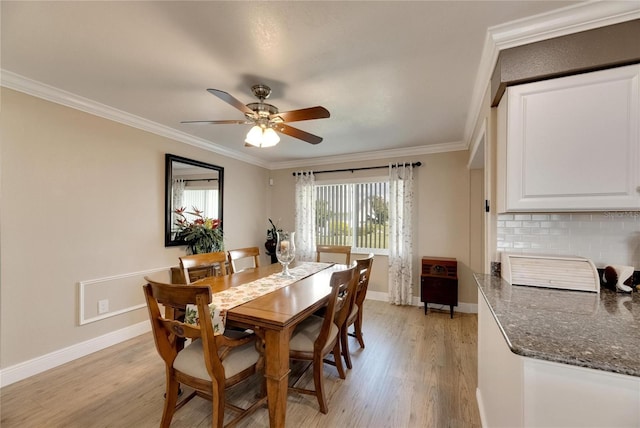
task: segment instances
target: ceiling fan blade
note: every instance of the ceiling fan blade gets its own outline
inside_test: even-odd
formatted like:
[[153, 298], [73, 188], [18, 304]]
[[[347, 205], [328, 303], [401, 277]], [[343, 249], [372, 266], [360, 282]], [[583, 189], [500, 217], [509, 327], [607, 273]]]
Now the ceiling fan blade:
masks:
[[277, 131], [290, 136], [307, 142], [311, 144], [318, 144], [323, 141], [323, 138], [306, 132], [296, 128], [287, 125], [282, 123], [280, 123], [273, 126], [273, 128]]
[[247, 124], [251, 123], [251, 122], [244, 120], [200, 120], [196, 121], [182, 121], [179, 123], [186, 124]]
[[214, 89], [207, 89], [208, 92], [214, 95], [229, 104], [246, 114], [254, 115], [254, 111], [250, 109], [244, 104], [240, 101], [228, 93], [220, 90]]
[[291, 122], [309, 120], [326, 118], [330, 117], [330, 112], [326, 108], [319, 106], [308, 108], [277, 113], [270, 116], [270, 119], [279, 118], [285, 122]]

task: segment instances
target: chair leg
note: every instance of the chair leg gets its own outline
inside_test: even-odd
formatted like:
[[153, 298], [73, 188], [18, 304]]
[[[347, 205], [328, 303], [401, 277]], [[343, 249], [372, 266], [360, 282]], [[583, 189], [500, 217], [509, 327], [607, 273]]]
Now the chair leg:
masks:
[[170, 426], [173, 415], [175, 411], [178, 396], [179, 384], [177, 381], [168, 374], [167, 375], [167, 380], [165, 398], [164, 406], [161, 424], [161, 428], [167, 428]]
[[335, 364], [341, 379], [346, 379], [346, 375], [343, 367], [342, 362], [340, 351], [340, 340], [336, 340], [336, 343], [332, 352], [333, 352]]
[[348, 326], [344, 325], [340, 332], [340, 338], [342, 354], [344, 358], [345, 363], [348, 369], [352, 369], [352, 365], [349, 348], [348, 341], [348, 331], [347, 333]]
[[262, 379], [260, 383], [259, 396], [261, 398], [266, 397], [267, 395], [266, 377], [264, 377], [264, 373], [263, 371], [260, 375]]
[[354, 327], [355, 329], [355, 335], [361, 347], [361, 348], [365, 348], [362, 331], [362, 312], [361, 308], [358, 312], [358, 315], [356, 319]]
[[216, 384], [215, 381], [213, 385], [212, 414], [212, 428], [224, 428], [225, 392], [224, 384], [220, 383]]
[[314, 384], [317, 398], [321, 413], [327, 414], [328, 410], [327, 404], [324, 391], [324, 385], [323, 364], [324, 364], [322, 356], [314, 356], [313, 364]]

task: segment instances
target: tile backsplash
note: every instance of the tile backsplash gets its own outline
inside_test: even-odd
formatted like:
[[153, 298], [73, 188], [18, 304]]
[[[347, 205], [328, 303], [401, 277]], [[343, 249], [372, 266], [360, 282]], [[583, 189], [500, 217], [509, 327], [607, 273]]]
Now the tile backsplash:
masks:
[[526, 253], [537, 254], [579, 256], [591, 259], [597, 267], [601, 268], [611, 264], [630, 265], [640, 269], [640, 211], [612, 211], [592, 213], [561, 213], [499, 214], [497, 225], [497, 248], [499, 252]]

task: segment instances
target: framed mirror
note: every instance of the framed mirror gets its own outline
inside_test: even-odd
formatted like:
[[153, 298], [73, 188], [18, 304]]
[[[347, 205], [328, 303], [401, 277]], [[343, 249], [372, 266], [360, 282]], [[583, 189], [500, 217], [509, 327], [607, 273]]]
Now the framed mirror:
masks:
[[[224, 168], [214, 165], [166, 153], [165, 162], [166, 191], [165, 196], [165, 246], [173, 246], [186, 245], [182, 240], [176, 239], [177, 226], [175, 210], [179, 208], [186, 208], [186, 212], [192, 212], [194, 207], [203, 212], [204, 217], [220, 220], [221, 228], [223, 224], [223, 194]], [[194, 217], [186, 213], [187, 219], [191, 221]]]

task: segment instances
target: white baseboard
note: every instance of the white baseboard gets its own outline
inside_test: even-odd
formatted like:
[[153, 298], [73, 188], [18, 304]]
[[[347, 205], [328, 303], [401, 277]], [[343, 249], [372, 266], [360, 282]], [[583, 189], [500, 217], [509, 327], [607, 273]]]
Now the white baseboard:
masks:
[[368, 290], [366, 294], [366, 299], [371, 300], [379, 301], [383, 301], [387, 302], [388, 300], [388, 293], [383, 292], [379, 292]]
[[487, 426], [486, 421], [486, 417], [483, 404], [481, 392], [479, 388], [476, 388], [476, 396], [479, 413], [480, 417], [481, 427], [484, 427], [483, 428]]
[[[454, 312], [469, 313], [478, 313], [478, 305], [473, 303], [458, 302], [458, 305], [454, 307]], [[371, 300], [388, 302], [388, 293], [368, 290], [366, 295], [366, 299]], [[443, 309], [449, 310], [449, 305], [428, 304], [428, 308]], [[414, 296], [412, 300], [412, 306], [422, 306], [423, 304], [418, 296]]]
[[18, 364], [0, 370], [0, 388], [19, 381], [98, 351], [145, 333], [151, 331], [151, 326], [149, 321], [144, 321], [128, 327], [82, 342]]

